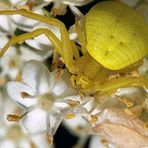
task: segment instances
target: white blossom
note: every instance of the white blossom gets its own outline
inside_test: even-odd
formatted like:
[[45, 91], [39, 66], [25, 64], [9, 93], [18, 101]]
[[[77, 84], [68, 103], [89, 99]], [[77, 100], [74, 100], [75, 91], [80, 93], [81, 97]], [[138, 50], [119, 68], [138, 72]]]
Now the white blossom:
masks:
[[66, 12], [66, 7], [69, 6], [69, 7], [73, 13], [75, 15], [79, 17], [82, 17], [83, 15], [80, 11], [76, 6], [82, 6], [87, 4], [93, 1], [94, 0], [45, 0], [43, 1], [49, 2], [53, 2], [54, 4], [52, 8], [53, 13], [56, 15], [58, 14], [59, 15], [64, 15]]
[[[5, 34], [10, 35], [14, 35], [14, 33], [16, 29], [17, 28], [18, 28], [25, 31], [31, 31], [34, 25], [38, 23], [38, 22], [33, 20], [27, 19], [23, 17], [18, 15], [10, 16], [5, 16], [1, 15], [0, 18], [0, 28], [1, 32], [0, 30], [1, 35]], [[26, 1], [16, 0], [11, 0], [9, 3], [4, 1], [2, 1], [3, 5], [8, 6], [4, 9], [13, 9], [14, 7], [16, 8], [23, 7], [25, 4], [26, 6], [27, 0]], [[40, 9], [33, 11], [36, 13], [43, 14], [43, 11]]]
[[99, 135], [95, 135], [93, 136], [92, 136], [90, 141], [89, 148], [116, 148], [114, 144], [111, 143], [107, 140], [105, 140], [107, 139]]
[[[70, 81], [70, 76], [67, 70], [64, 70], [64, 73], [60, 76], [62, 77], [58, 78], [59, 73], [57, 73], [57, 70], [50, 73], [48, 69], [42, 64], [39, 62], [35, 61], [31, 61], [25, 64], [22, 74], [22, 82], [9, 82], [7, 85], [8, 94], [12, 97], [12, 99], [22, 106], [26, 109], [26, 114], [22, 117], [21, 121], [24, 126], [29, 133], [33, 135], [36, 134], [48, 132], [49, 135], [54, 135], [59, 125], [65, 117], [66, 116], [67, 118], [71, 118], [71, 114], [74, 115], [77, 113], [82, 113], [89, 112], [85, 109], [85, 105], [89, 100], [89, 96], [88, 98], [81, 101], [81, 100], [80, 96], [75, 96], [73, 95], [77, 93], [76, 92], [72, 87]], [[71, 108], [71, 103], [77, 104], [72, 107]], [[79, 106], [84, 106], [83, 108], [79, 109]]]
[[[82, 98], [77, 94], [77, 90], [73, 89], [71, 85], [70, 79], [70, 75], [66, 69], [62, 75], [60, 71], [56, 70], [50, 73], [48, 69], [44, 65], [39, 62], [35, 61], [31, 61], [26, 63], [23, 69], [22, 76], [22, 82], [9, 82], [7, 85], [7, 89], [8, 93], [12, 98], [12, 99], [25, 108], [26, 112], [21, 118], [21, 122], [25, 128], [32, 136], [36, 136], [44, 133], [44, 135], [49, 134], [49, 136], [53, 136], [61, 123], [65, 118], [65, 123], [74, 133], [78, 133], [83, 132], [82, 136], [88, 128], [90, 123], [87, 118], [94, 108], [94, 103], [95, 103], [93, 98], [88, 96]], [[81, 126], [83, 130], [78, 131], [78, 126]], [[78, 119], [77, 123], [74, 122]], [[80, 121], [83, 119], [83, 122]]]

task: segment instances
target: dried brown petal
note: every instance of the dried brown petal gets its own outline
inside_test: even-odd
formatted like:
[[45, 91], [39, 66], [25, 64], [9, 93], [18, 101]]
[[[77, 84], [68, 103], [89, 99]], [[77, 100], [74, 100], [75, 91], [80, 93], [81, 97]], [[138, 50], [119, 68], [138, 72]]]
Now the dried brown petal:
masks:
[[123, 110], [119, 109], [106, 109], [106, 111], [105, 109], [99, 117], [99, 123], [102, 123], [106, 121], [107, 120], [112, 123], [119, 124], [123, 125], [124, 126], [135, 130], [143, 135], [148, 136], [148, 130], [145, 130], [144, 126], [144, 122], [143, 122], [139, 119], [133, 115], [133, 116], [126, 113]]
[[104, 136], [110, 141], [114, 143], [120, 147], [123, 148], [137, 148], [148, 147], [148, 137], [140, 134], [140, 133], [134, 130], [119, 124], [115, 124], [108, 122], [104, 123], [103, 123], [97, 126], [92, 130], [97, 133], [101, 133]]

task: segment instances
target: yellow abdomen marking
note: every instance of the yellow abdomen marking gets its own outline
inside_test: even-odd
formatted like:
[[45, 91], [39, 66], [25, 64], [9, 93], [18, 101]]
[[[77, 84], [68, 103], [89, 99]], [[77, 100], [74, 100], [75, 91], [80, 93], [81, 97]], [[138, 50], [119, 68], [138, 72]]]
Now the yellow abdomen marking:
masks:
[[86, 21], [85, 28], [87, 40], [87, 50], [92, 57], [101, 64], [105, 67], [112, 70], [116, 70], [124, 68], [138, 61], [146, 55], [147, 55], [148, 51], [148, 24], [145, 22], [143, 17], [139, 15], [136, 11], [122, 3], [113, 1], [107, 1], [98, 4], [92, 8], [89, 12], [86, 17]]

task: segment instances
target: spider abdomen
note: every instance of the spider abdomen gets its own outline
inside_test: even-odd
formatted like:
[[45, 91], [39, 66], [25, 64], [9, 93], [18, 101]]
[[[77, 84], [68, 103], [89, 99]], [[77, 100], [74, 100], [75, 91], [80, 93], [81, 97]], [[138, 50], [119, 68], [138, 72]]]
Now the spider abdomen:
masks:
[[129, 7], [121, 3], [113, 1], [107, 1], [98, 4], [89, 11], [86, 17], [86, 21], [85, 28], [87, 40], [87, 49], [90, 55], [97, 61], [105, 67], [112, 70], [116, 70], [124, 68], [132, 64], [133, 64], [143, 58], [148, 52], [148, 27], [146, 23], [142, 17], [136, 11]]

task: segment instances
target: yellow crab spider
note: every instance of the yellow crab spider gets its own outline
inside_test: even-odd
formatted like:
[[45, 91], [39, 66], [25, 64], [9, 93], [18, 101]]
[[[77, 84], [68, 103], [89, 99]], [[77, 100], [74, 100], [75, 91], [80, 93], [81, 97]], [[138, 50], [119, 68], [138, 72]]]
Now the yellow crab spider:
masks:
[[[72, 74], [71, 79], [72, 83], [77, 87], [84, 93], [89, 94], [95, 94], [100, 95], [105, 94], [109, 94], [118, 89], [123, 87], [142, 86], [148, 86], [148, 78], [145, 76], [137, 76], [129, 75], [130, 71], [137, 69], [144, 56], [146, 56], [148, 52], [148, 26], [144, 20], [136, 11], [122, 3], [114, 1], [105, 1], [98, 4], [91, 9], [86, 16], [85, 27], [85, 36], [83, 35], [77, 21], [75, 25], [81, 45], [82, 56], [80, 56], [77, 47], [74, 42], [69, 39], [69, 36], [65, 26], [62, 22], [54, 18], [50, 18], [36, 14], [26, 10], [21, 9], [15, 10], [8, 10], [0, 11], [0, 15], [13, 15], [18, 14], [47, 24], [54, 25], [60, 28], [61, 36], [61, 42], [50, 30], [43, 28], [37, 29], [29, 33], [23, 34], [19, 36], [12, 38], [4, 47], [0, 53], [1, 57], [7, 49], [12, 45], [19, 42], [44, 34], [47, 36], [52, 43], [55, 51], [62, 57], [67, 68]], [[123, 73], [117, 77], [112, 76], [119, 74]]]

